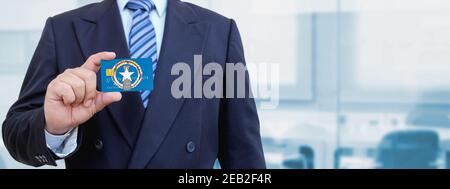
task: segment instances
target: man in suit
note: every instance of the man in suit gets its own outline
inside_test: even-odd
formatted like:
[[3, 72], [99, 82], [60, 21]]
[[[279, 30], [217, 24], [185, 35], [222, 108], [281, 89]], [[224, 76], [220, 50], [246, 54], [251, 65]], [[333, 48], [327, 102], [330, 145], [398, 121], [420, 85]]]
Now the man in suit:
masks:
[[[241, 98], [174, 98], [171, 94], [171, 84], [177, 77], [170, 74], [174, 63], [184, 62], [193, 67], [193, 55], [203, 55], [203, 62], [216, 62], [223, 66], [227, 63], [245, 62], [241, 40], [235, 22], [208, 10], [177, 0], [106, 0], [100, 3], [93, 4], [52, 17], [47, 20], [42, 36], [25, 77], [19, 98], [11, 108], [3, 125], [3, 139], [8, 150], [16, 160], [32, 166], [55, 165], [55, 159], [64, 158], [68, 168], [212, 168], [217, 158], [223, 168], [265, 168], [264, 158], [261, 143], [258, 118], [254, 100], [248, 96]], [[154, 91], [118, 93], [103, 93], [98, 91], [99, 76], [98, 72], [101, 59], [130, 58], [152, 58], [154, 70]], [[248, 74], [246, 76], [243, 82], [249, 87]], [[228, 86], [224, 86], [222, 90], [226, 92]]]

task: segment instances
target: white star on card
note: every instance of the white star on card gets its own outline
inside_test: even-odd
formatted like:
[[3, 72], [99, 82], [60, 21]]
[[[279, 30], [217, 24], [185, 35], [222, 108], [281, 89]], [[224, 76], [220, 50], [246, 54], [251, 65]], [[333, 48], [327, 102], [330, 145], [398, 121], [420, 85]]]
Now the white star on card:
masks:
[[126, 80], [127, 79], [129, 79], [129, 81], [132, 81], [131, 76], [133, 73], [134, 75], [134, 72], [130, 72], [128, 68], [129, 67], [125, 67], [125, 71], [123, 72], [118, 73], [121, 74], [123, 77], [122, 82]]

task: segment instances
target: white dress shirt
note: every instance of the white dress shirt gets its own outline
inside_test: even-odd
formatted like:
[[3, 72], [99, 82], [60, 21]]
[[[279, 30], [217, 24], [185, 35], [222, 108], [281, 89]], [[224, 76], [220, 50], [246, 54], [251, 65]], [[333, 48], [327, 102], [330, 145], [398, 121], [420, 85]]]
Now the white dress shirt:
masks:
[[[74, 152], [77, 147], [77, 142], [78, 126], [67, 133], [63, 135], [53, 135], [45, 131], [45, 135], [47, 147], [53, 151], [58, 157], [63, 158]], [[157, 50], [157, 56], [159, 57], [160, 52], [163, 39], [164, 30], [167, 8], [167, 0], [151, 0], [155, 3], [156, 10], [152, 10], [149, 15], [149, 19], [150, 19], [155, 29], [156, 34]], [[123, 31], [126, 37], [127, 43], [128, 45], [129, 34], [132, 26], [132, 17], [133, 11], [126, 8], [126, 4], [127, 4], [129, 0], [117, 0], [118, 9], [120, 13], [123, 26]]]

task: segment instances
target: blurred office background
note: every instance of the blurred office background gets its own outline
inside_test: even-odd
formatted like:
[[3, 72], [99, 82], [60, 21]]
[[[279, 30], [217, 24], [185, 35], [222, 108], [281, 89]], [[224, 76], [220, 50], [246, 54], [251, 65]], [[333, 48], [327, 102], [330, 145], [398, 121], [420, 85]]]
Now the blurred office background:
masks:
[[[278, 1], [260, 0], [189, 0], [194, 3], [218, 12], [237, 21], [244, 43], [248, 63], [280, 63], [280, 105], [272, 110], [259, 110], [266, 161], [269, 168], [295, 168], [306, 169], [339, 168], [450, 168], [450, 21], [450, 1], [446, 0], [282, 0]], [[0, 120], [4, 120], [8, 108], [16, 99], [28, 64], [38, 41], [46, 18], [53, 15], [91, 3], [97, 0], [18, 0], [12, 1], [0, 0], [4, 8], [0, 23], [0, 80], [3, 84], [0, 90]], [[14, 161], [0, 142], [0, 168], [29, 168]], [[58, 168], [63, 168], [65, 163], [59, 162]], [[258, 99], [259, 104], [268, 99]]]

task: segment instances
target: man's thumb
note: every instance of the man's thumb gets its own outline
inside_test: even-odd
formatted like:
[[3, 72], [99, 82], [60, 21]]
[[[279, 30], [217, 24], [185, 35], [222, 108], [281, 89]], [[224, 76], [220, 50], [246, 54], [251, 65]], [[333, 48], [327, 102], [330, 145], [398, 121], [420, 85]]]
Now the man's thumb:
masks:
[[103, 108], [110, 104], [121, 100], [122, 96], [123, 95], [119, 92], [108, 92], [106, 93], [100, 92], [99, 91], [96, 97], [96, 105], [95, 107], [97, 112], [101, 111]]

